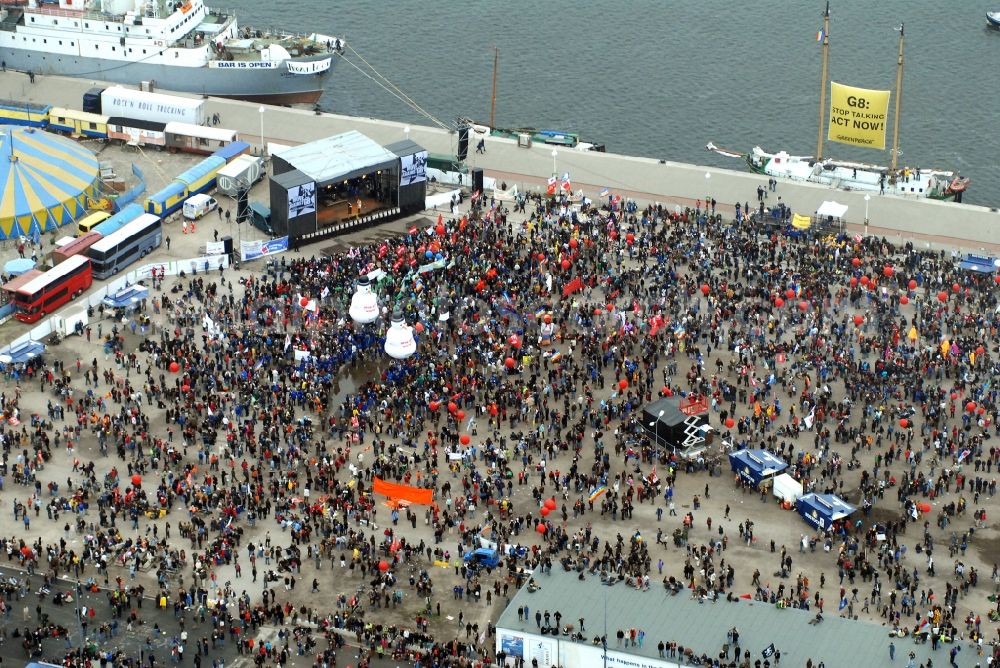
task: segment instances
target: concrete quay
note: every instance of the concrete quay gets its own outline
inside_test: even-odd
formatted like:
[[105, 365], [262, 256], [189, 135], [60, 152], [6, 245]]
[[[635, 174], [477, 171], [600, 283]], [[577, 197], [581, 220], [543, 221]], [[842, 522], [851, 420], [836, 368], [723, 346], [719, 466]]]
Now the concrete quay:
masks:
[[[482, 168], [487, 175], [528, 190], [542, 188], [551, 173], [570, 173], [574, 191], [581, 189], [589, 197], [596, 197], [603, 188], [643, 201], [688, 205], [712, 197], [726, 210], [738, 201], [756, 205], [756, 188], [768, 180], [752, 173], [623, 155], [564, 149], [543, 145], [522, 148], [513, 140], [489, 137], [486, 142], [486, 154], [476, 154], [474, 141], [470, 143], [468, 165]], [[355, 129], [384, 144], [403, 139], [409, 126], [409, 137], [432, 153], [455, 154], [458, 133], [444, 129], [369, 118], [352, 117], [290, 108], [265, 106], [239, 101], [211, 98], [206, 105], [208, 114], [219, 113], [222, 126], [239, 131], [244, 140], [259, 145], [262, 141], [293, 145]], [[1000, 252], [1000, 213], [991, 207], [875, 195], [868, 201], [869, 234], [884, 236], [893, 242], [912, 241], [993, 253]], [[37, 76], [33, 85], [24, 74], [10, 72], [0, 75], [0, 97], [79, 108], [83, 92], [98, 82], [88, 80]], [[865, 233], [865, 193], [832, 190], [817, 185], [780, 181], [777, 192], [770, 195], [769, 205], [779, 197], [797, 213], [810, 214], [825, 200], [833, 200], [849, 206], [845, 219], [852, 233]]]

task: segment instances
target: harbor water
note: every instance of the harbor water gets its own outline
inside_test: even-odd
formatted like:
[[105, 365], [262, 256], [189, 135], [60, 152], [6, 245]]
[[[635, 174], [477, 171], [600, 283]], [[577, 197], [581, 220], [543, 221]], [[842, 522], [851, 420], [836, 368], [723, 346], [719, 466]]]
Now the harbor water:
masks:
[[[735, 168], [738, 163], [704, 151], [707, 141], [744, 152], [757, 143], [767, 150], [812, 155], [816, 145], [821, 51], [816, 39], [824, 3], [817, 0], [793, 4], [780, 0], [673, 2], [622, 0], [611, 3], [572, 2], [568, 0], [453, 3], [396, 0], [391, 7], [366, 0], [286, 0], [276, 3], [235, 0], [242, 23], [343, 35], [364, 58], [430, 113], [448, 124], [461, 115], [488, 122], [494, 46], [501, 48], [495, 124], [578, 131], [585, 140], [605, 143], [610, 151]], [[1000, 163], [995, 158], [996, 91], [1000, 88], [1000, 71], [993, 66], [1000, 52], [1000, 33], [986, 28], [985, 5], [976, 2], [944, 4], [889, 0], [874, 4], [843, 0], [831, 3], [830, 80], [875, 89], [894, 88], [898, 24], [906, 23], [906, 50], [899, 165], [954, 169], [974, 179], [966, 202], [1000, 205]], [[415, 122], [428, 122], [347, 63], [340, 62], [321, 103], [324, 111]], [[888, 165], [888, 153], [827, 143], [824, 155]]]

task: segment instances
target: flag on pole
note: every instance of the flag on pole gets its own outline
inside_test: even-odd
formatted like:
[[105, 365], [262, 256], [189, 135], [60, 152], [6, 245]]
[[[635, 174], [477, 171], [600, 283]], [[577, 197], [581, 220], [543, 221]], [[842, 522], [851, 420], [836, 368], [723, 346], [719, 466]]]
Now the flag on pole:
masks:
[[822, 30], [820, 30], [816, 33], [816, 37], [817, 43], [822, 43], [824, 39], [826, 33]]
[[553, 195], [556, 193], [557, 185], [557, 180], [555, 176], [553, 176], [548, 179], [547, 192], [548, 195]]
[[809, 414], [803, 418], [803, 423], [807, 430], [812, 430], [815, 418], [815, 407], [812, 407]]
[[762, 654], [763, 658], [768, 658], [774, 655], [776, 651], [773, 642], [766, 647], [762, 650]]
[[569, 192], [571, 189], [571, 183], [569, 173], [563, 173], [561, 186], [563, 190]]

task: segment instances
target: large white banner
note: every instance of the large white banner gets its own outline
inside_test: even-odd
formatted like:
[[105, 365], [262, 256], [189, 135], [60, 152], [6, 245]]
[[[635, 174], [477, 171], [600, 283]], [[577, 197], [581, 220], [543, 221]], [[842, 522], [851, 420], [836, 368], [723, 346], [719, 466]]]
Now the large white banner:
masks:
[[290, 73], [297, 74], [315, 74], [323, 72], [329, 69], [333, 58], [329, 57], [325, 59], [305, 62], [298, 62], [286, 61], [287, 68]]

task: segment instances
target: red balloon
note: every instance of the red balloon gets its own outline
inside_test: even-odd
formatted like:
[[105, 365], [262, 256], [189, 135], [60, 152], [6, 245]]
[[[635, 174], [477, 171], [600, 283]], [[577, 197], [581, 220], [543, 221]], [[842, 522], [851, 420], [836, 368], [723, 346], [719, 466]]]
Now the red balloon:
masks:
[[310, 300], [306, 297], [301, 297], [300, 300], [300, 305], [303, 307], [307, 306]]
[[709, 285], [705, 284], [704, 283], [701, 287], [701, 291], [705, 296], [709, 295], [710, 289]]
[[893, 275], [894, 271], [893, 267], [887, 265], [883, 269], [883, 275], [886, 277], [890, 277]]
[[908, 282], [908, 288], [911, 290], [915, 290], [917, 287], [917, 281], [914, 279], [910, 279]]
[[971, 412], [975, 411], [976, 407], [976, 406], [975, 402], [971, 401], [969, 401], [966, 405], [966, 411], [971, 413]]
[[576, 238], [572, 238], [569, 242], [569, 245], [571, 249], [576, 249], [578, 246], [578, 242]]
[[460, 443], [463, 445], [467, 445], [470, 443], [471, 439], [469, 435], [467, 434], [462, 434], [460, 437]]
[[856, 257], [852, 259], [852, 263], [853, 267], [856, 267], [860, 266], [861, 262], [862, 261], [858, 258]]
[[131, 476], [131, 482], [133, 487], [140, 487], [142, 482], [142, 478], [140, 474], [135, 474]]
[[188, 392], [191, 390], [191, 386], [188, 384], [184, 384], [181, 389], [182, 389], [183, 392]]
[[790, 288], [785, 291], [785, 297], [790, 300], [795, 298], [795, 291]]
[[544, 506], [552, 510], [556, 509], [557, 504], [553, 496], [549, 498], [544, 501]]
[[447, 404], [448, 411], [451, 413], [455, 413], [458, 409], [457, 405], [456, 403], [452, 401]]
[[905, 429], [906, 428], [907, 428], [909, 424], [907, 419], [902, 417], [899, 421], [900, 426]]
[[907, 305], [909, 301], [909, 299], [907, 295], [901, 295], [899, 300], [901, 305]]
[[725, 420], [725, 425], [727, 429], [732, 429], [735, 425], [735, 420], [730, 417]]
[[870, 283], [870, 279], [867, 275], [863, 275], [860, 279], [860, 283], [864, 286], [866, 286]]
[[980, 346], [977, 346], [976, 351], [975, 351], [977, 355], [981, 355], [985, 353], [985, 349], [982, 345], [978, 345]]
[[460, 421], [464, 420], [465, 416], [465, 415], [464, 411], [460, 410], [459, 410], [455, 412], [455, 416], [458, 421]]
[[389, 564], [384, 560], [380, 560], [378, 564], [378, 569], [383, 573], [389, 570]]
[[947, 302], [948, 298], [948, 294], [946, 291], [942, 291], [938, 293], [938, 297], [939, 301], [943, 302]]
[[994, 276], [995, 283], [1000, 284], [1000, 274], [998, 274]]
[[858, 280], [856, 277], [852, 276], [849, 280], [850, 286], [853, 288], [857, 286]]
[[808, 302], [804, 301], [800, 301], [799, 304], [799, 310], [804, 311], [808, 310]]
[[610, 302], [606, 304], [606, 310], [609, 312], [613, 312], [615, 307], [614, 308], [614, 304]]
[[424, 329], [425, 329], [423, 323], [418, 321], [419, 322], [416, 322], [414, 326], [414, 330], [419, 334], [419, 333], [423, 333]]
[[561, 266], [563, 270], [568, 270], [571, 266], [571, 262], [567, 259], [563, 259], [560, 266]]
[[551, 511], [549, 508], [543, 506], [540, 511], [540, 513], [543, 517], [547, 517]]
[[619, 383], [619, 387], [622, 391], [623, 390], [627, 389], [629, 385], [628, 381], [626, 379], [622, 379]]
[[671, 393], [671, 389], [667, 386], [664, 386], [661, 390], [661, 395], [665, 396], [669, 396], [669, 393]]
[[955, 401], [958, 397], [958, 393], [956, 392], [952, 392], [950, 395], [951, 400]]
[[861, 315], [855, 315], [853, 319], [854, 324], [858, 326], [860, 326], [864, 321], [864, 317]]
[[617, 230], [612, 229], [609, 233], [609, 237], [613, 240], [615, 240], [618, 238], [618, 234]]
[[960, 292], [961, 288], [959, 284], [955, 282], [952, 286], [952, 291], [956, 293]]
[[633, 244], [635, 238], [633, 233], [628, 233], [626, 236], [626, 240], [629, 245]]
[[544, 524], [540, 523], [536, 526], [536, 531], [540, 534], [545, 534], [546, 532], [546, 528]]
[[430, 401], [428, 406], [431, 411], [437, 411], [440, 406], [440, 402], [436, 401]]
[[180, 369], [180, 365], [175, 361], [172, 361], [169, 366], [169, 370], [173, 373], [178, 373]]
[[509, 358], [506, 358], [504, 363], [506, 367], [506, 368], [510, 369], [514, 368], [516, 364], [515, 360], [511, 357], [507, 357]]
[[776, 297], [774, 301], [774, 305], [779, 308], [783, 307], [785, 302], [783, 301], [785, 300], [780, 297]]
[[538, 253], [537, 255], [537, 259], [539, 262], [543, 262], [545, 261], [545, 257], [544, 253]]
[[983, 415], [985, 412], [985, 408], [981, 407], [978, 407], [976, 411], [978, 415]]
[[437, 225], [435, 229], [436, 234], [442, 237], [445, 233], [445, 227], [442, 225]]
[[510, 345], [515, 348], [521, 348], [521, 342], [517, 335], [512, 334], [509, 339]]

